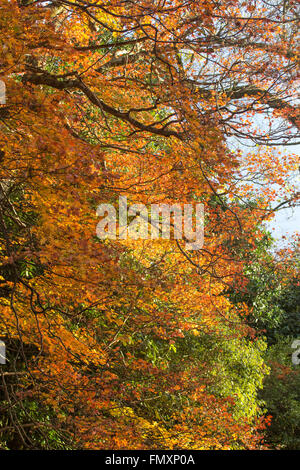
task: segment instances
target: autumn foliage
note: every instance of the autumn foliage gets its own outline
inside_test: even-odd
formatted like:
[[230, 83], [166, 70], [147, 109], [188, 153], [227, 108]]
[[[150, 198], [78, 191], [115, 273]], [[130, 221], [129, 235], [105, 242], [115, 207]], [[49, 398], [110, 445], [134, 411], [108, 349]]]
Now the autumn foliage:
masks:
[[[226, 293], [233, 285], [242, 290], [248, 282], [242, 271], [264, 234], [259, 223], [272, 215], [271, 207], [278, 195], [293, 206], [298, 195], [284, 175], [298, 167], [293, 153], [279, 153], [276, 144], [292, 144], [299, 134], [299, 112], [295, 99], [298, 59], [296, 44], [296, 2], [263, 2], [178, 0], [160, 1], [18, 1], [0, 0], [0, 79], [6, 84], [6, 103], [0, 106], [0, 278], [1, 338], [7, 343], [8, 363], [1, 367], [1, 445], [5, 448], [176, 449], [254, 449], [263, 447], [262, 432], [268, 421], [256, 397], [268, 368], [261, 357], [266, 345], [246, 320], [250, 310], [246, 303], [232, 303]], [[96, 236], [97, 206], [102, 203], [116, 204], [121, 194], [126, 194], [130, 203], [203, 203], [205, 207], [205, 241], [202, 250], [186, 252], [183, 241], [173, 240], [99, 240]], [[260, 179], [263, 183], [259, 194], [254, 183]], [[243, 144], [254, 144], [245, 151]]]

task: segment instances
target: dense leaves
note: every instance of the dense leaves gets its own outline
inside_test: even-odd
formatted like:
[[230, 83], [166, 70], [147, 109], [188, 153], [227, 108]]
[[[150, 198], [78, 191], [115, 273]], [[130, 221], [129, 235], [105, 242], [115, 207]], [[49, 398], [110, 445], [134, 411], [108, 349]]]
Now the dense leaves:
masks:
[[[0, 77], [7, 89], [6, 103], [0, 106], [0, 245], [1, 253], [0, 280], [1, 336], [7, 347], [8, 363], [1, 367], [1, 448], [186, 449], [252, 449], [264, 447], [263, 432], [269, 419], [257, 395], [269, 368], [264, 361], [266, 342], [255, 330], [255, 321], [250, 320], [254, 297], [258, 303], [271, 302], [258, 294], [256, 268], [269, 276], [262, 260], [248, 264], [266, 234], [258, 222], [270, 219], [274, 204], [294, 206], [297, 198], [296, 190], [285, 176], [298, 167], [293, 154], [277, 152], [275, 145], [294, 143], [299, 135], [299, 121], [295, 85], [297, 75], [296, 24], [296, 2], [269, 2], [149, 1], [18, 1], [1, 0], [1, 38]], [[129, 203], [205, 203], [205, 243], [201, 250], [186, 251], [184, 240], [99, 240], [96, 236], [96, 207], [102, 203], [117, 204], [120, 195], [126, 195]], [[239, 142], [258, 145], [245, 154]], [[264, 309], [257, 308], [264, 323], [268, 317]], [[292, 266], [286, 276], [290, 278], [295, 274]]]

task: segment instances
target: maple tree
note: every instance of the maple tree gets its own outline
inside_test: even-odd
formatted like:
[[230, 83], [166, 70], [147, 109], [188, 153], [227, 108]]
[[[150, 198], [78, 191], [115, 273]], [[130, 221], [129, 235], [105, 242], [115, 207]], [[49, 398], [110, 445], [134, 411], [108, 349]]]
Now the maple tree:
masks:
[[[1, 0], [1, 40], [0, 78], [6, 84], [6, 103], [0, 107], [0, 158], [1, 336], [7, 344], [8, 367], [1, 369], [2, 431], [3, 447], [13, 448], [176, 449], [252, 449], [262, 447], [262, 431], [267, 423], [256, 396], [268, 369], [263, 360], [264, 342], [245, 320], [250, 310], [245, 302], [233, 303], [226, 293], [233, 285], [243, 289], [247, 282], [244, 267], [264, 232], [257, 222], [270, 218], [279, 193], [281, 206], [296, 204], [297, 192], [286, 180], [286, 174], [298, 167], [294, 154], [278, 154], [276, 144], [292, 145], [299, 136], [299, 109], [295, 98], [298, 61], [296, 2], [182, 1], [53, 1]], [[126, 194], [130, 203], [205, 203], [205, 243], [202, 249], [188, 253], [180, 240], [99, 240], [96, 236], [96, 207], [102, 203], [116, 204], [121, 194]], [[243, 156], [240, 144], [230, 146], [230, 141], [258, 144]], [[254, 183], [263, 179], [259, 194]]]

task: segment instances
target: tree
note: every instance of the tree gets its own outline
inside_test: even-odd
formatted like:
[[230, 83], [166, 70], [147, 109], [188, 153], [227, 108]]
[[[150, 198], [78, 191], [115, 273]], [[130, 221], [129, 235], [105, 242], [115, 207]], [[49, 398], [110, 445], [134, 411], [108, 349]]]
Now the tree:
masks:
[[[244, 301], [250, 308], [247, 323], [256, 329], [257, 333], [266, 340], [268, 345], [263, 354], [266, 363], [269, 368], [269, 373], [264, 377], [263, 386], [258, 392], [259, 399], [263, 400], [266, 414], [271, 418], [270, 422], [265, 431], [266, 441], [271, 448], [295, 450], [299, 448], [299, 373], [298, 366], [292, 363], [293, 344], [299, 337], [300, 320], [299, 313], [299, 261], [296, 246], [282, 250], [275, 250], [274, 241], [267, 232], [265, 238], [257, 244], [256, 250], [252, 252], [251, 261], [245, 268], [245, 275], [248, 281], [247, 285], [242, 289], [234, 289], [234, 285], [228, 292], [229, 297], [237, 306]], [[273, 251], [269, 250], [273, 243]]]

